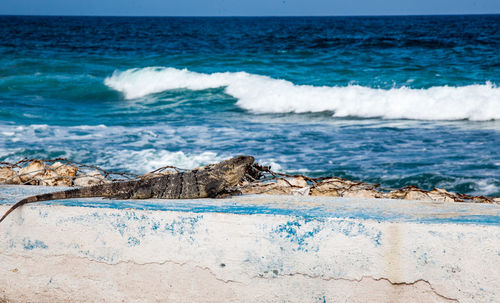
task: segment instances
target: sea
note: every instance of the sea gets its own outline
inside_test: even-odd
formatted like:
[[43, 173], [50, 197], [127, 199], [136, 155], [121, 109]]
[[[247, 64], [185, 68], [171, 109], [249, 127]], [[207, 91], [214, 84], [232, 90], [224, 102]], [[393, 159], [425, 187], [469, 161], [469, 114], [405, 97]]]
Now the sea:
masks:
[[15, 162], [25, 158], [51, 159], [59, 157], [116, 171], [142, 173], [167, 165], [188, 169], [242, 154], [253, 155], [260, 164], [270, 165], [273, 171], [314, 177], [333, 176], [379, 184], [390, 189], [413, 185], [428, 190], [437, 187], [464, 194], [500, 196], [500, 15], [467, 15], [460, 16], [294, 17], [100, 17], [0, 16], [0, 161]]

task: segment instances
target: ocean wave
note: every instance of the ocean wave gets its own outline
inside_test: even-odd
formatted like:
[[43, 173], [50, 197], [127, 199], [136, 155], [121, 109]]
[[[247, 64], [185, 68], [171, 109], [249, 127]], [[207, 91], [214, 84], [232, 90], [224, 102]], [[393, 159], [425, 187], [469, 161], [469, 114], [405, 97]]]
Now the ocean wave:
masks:
[[238, 99], [236, 105], [253, 113], [298, 113], [331, 111], [335, 117], [348, 117], [429, 120], [468, 120], [483, 121], [500, 119], [500, 88], [490, 82], [459, 87], [439, 86], [423, 89], [405, 87], [386, 89], [373, 88], [356, 85], [342, 86], [321, 86], [297, 85], [289, 81], [243, 72], [231, 72], [207, 74], [194, 72], [188, 70], [163, 67], [147, 67], [139, 69], [131, 69], [124, 71], [116, 71], [104, 81], [107, 86], [124, 94], [126, 99], [140, 98], [147, 95], [175, 89], [201, 90], [221, 87], [225, 87], [225, 93]]

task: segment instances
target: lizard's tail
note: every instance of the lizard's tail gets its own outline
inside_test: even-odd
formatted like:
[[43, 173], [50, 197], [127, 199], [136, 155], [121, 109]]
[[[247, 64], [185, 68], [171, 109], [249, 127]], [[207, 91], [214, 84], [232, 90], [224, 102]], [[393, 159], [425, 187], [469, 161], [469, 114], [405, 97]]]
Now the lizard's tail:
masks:
[[21, 200], [13, 205], [0, 219], [0, 223], [13, 211], [17, 208], [25, 204], [38, 202], [52, 200], [66, 199], [73, 198], [77, 198], [94, 197], [99, 195], [99, 192], [96, 191], [97, 188], [94, 189], [94, 185], [90, 187], [77, 188], [75, 189], [55, 192], [31, 196]]

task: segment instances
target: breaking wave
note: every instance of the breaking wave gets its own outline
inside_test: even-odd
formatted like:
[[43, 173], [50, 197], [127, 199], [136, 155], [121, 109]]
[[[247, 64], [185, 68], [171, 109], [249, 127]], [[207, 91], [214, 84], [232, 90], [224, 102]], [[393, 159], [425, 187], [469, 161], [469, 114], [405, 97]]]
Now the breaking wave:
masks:
[[387, 119], [449, 120], [471, 120], [480, 121], [500, 119], [500, 88], [490, 82], [459, 87], [439, 86], [423, 89], [418, 89], [406, 87], [386, 89], [373, 88], [356, 85], [342, 86], [322, 86], [296, 85], [289, 81], [243, 72], [231, 72], [207, 74], [194, 72], [188, 70], [162, 67], [146, 67], [146, 68], [117, 71], [105, 79], [105, 84], [112, 89], [122, 92], [127, 99], [139, 98], [147, 95], [175, 89], [203, 90], [212, 88], [225, 87], [225, 93], [238, 99], [236, 105], [254, 113], [298, 113], [332, 111], [334, 117], [357, 117], [368, 118], [379, 117]]

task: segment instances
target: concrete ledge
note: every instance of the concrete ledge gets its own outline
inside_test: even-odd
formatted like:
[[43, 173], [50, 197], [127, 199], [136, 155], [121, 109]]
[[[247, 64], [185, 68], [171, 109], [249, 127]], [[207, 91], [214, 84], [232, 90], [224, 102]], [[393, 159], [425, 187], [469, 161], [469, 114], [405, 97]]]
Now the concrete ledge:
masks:
[[[0, 226], [0, 302], [74, 302], [104, 301], [110, 302], [387, 302], [498, 302], [500, 290], [500, 206], [484, 204], [452, 204], [391, 200], [367, 200], [306, 197], [260, 196], [242, 196], [229, 199], [117, 201], [94, 199], [51, 202], [46, 205], [29, 205], [16, 210]], [[27, 195], [55, 189], [36, 187], [2, 186], [0, 190], [0, 203], [12, 203]], [[0, 212], [6, 211], [8, 205], [0, 205]]]

